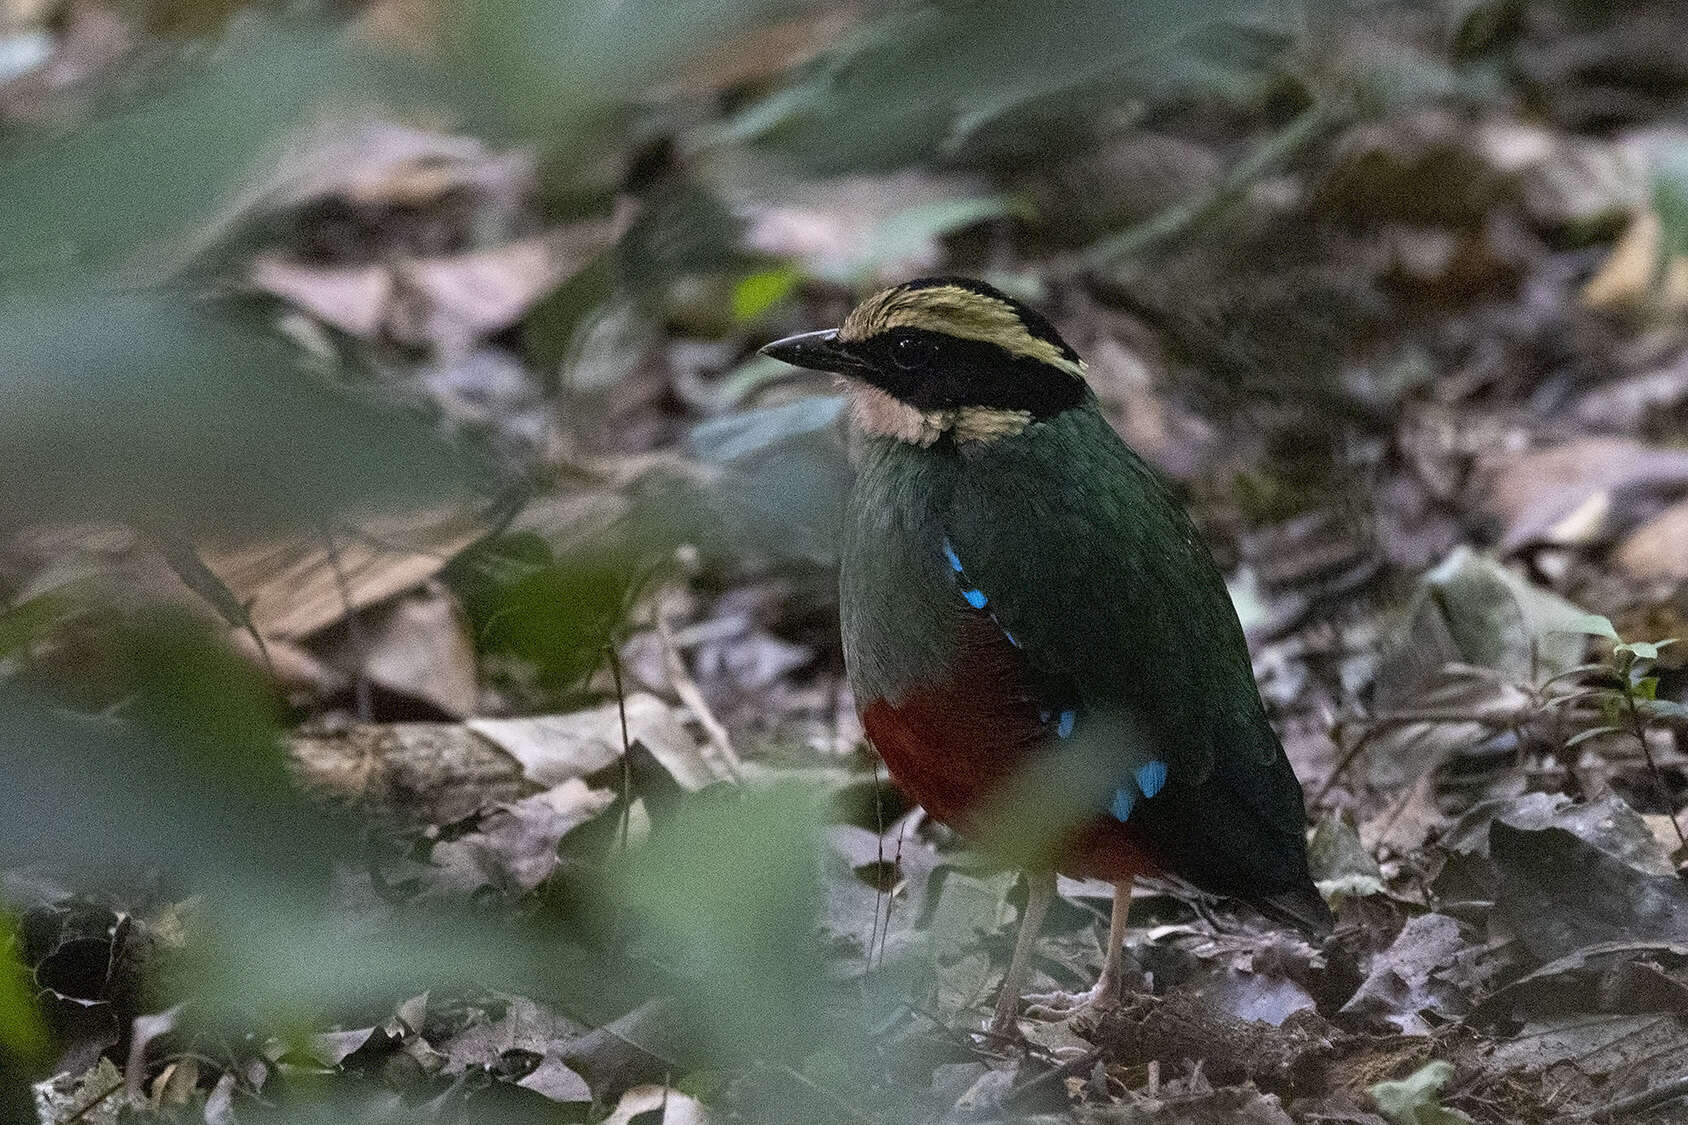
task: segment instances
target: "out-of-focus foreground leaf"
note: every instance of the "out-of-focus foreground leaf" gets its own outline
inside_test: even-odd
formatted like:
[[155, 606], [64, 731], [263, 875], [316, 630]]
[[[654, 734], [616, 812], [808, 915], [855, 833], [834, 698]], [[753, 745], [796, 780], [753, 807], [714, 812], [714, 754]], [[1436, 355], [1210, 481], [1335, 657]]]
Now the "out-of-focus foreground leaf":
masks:
[[816, 171], [858, 170], [928, 160], [935, 151], [956, 151], [991, 123], [1013, 118], [1019, 136], [1048, 140], [1046, 128], [1083, 118], [1081, 95], [1103, 89], [1169, 92], [1203, 86], [1235, 89], [1242, 75], [1262, 73], [1259, 40], [1288, 41], [1292, 5], [1225, 2], [1198, 5], [1152, 0], [1122, 4], [1104, 0], [1075, 0], [1055, 6], [1017, 1], [997, 4], [912, 6], [866, 24], [818, 61], [804, 81], [746, 109], [721, 135], [741, 138], [755, 135]]
[[481, 0], [451, 7], [445, 36], [454, 66], [483, 90], [497, 92], [497, 101], [485, 103], [489, 114], [517, 127], [568, 141], [570, 159], [575, 162], [625, 105], [643, 99], [651, 87], [671, 78], [678, 61], [694, 58], [738, 33], [795, 9], [787, 0], [738, 0], [728, 3], [700, 0], [640, 0], [609, 5], [578, 0]]
[[332, 174], [333, 168], [300, 159], [305, 141], [322, 141], [332, 132], [326, 121], [345, 120], [421, 91], [420, 72], [372, 52], [328, 27], [245, 18], [221, 44], [158, 77], [134, 101], [87, 121], [59, 138], [13, 141], [0, 165], [0, 194], [8, 218], [0, 228], [0, 279], [7, 289], [84, 278], [117, 268], [136, 278], [167, 276], [227, 232], [242, 215], [266, 201], [282, 203], [314, 176]]
[[57, 519], [117, 518], [130, 522], [237, 528], [284, 522], [310, 522], [378, 499], [395, 502], [438, 500], [461, 482], [463, 465], [419, 419], [369, 407], [304, 376], [293, 348], [255, 322], [228, 315], [175, 294], [90, 291], [73, 297], [0, 299], [0, 395], [8, 404], [0, 420], [0, 476], [8, 482], [5, 515]]
[[630, 857], [625, 882], [635, 914], [645, 925], [645, 948], [653, 959], [693, 982], [701, 1042], [718, 1044], [733, 1052], [783, 1054], [808, 1042], [814, 1033], [821, 974], [814, 924], [819, 908], [820, 834], [819, 796], [805, 788], [789, 785], [765, 792], [740, 794], [725, 790], [702, 793]]

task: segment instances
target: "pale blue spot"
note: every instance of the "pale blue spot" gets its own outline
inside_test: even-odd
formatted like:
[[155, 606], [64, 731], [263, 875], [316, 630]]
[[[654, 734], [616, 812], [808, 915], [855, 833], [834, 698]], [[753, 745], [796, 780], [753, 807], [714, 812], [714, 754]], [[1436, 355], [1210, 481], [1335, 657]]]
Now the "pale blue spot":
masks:
[[1074, 730], [1076, 722], [1076, 711], [1071, 709], [1061, 711], [1056, 733], [1058, 738], [1065, 739], [1071, 736]]
[[976, 589], [962, 590], [963, 597], [972, 608], [981, 609], [987, 604], [987, 599], [982, 590]]
[[946, 559], [951, 567], [956, 573], [960, 573], [963, 569], [962, 564], [951, 543], [946, 537], [943, 541], [942, 545], [942, 549]]
[[1012, 633], [1005, 629], [1003, 629], [1004, 635], [1011, 645], [1017, 648], [1021, 647], [1020, 642], [1016, 639]]
[[1167, 777], [1167, 767], [1163, 761], [1154, 760], [1136, 769], [1135, 776], [1138, 786], [1145, 797], [1152, 798], [1164, 787]]
[[1134, 807], [1136, 796], [1134, 788], [1129, 786], [1123, 786], [1115, 790], [1110, 808], [1110, 812], [1115, 819], [1121, 822], [1127, 821]]

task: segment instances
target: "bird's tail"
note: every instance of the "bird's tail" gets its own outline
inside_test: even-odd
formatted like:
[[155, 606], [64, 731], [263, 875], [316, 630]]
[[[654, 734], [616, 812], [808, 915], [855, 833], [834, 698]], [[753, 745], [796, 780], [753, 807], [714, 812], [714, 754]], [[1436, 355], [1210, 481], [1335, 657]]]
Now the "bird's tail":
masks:
[[1252, 899], [1250, 903], [1268, 917], [1295, 927], [1311, 938], [1322, 939], [1330, 934], [1335, 924], [1335, 918], [1323, 898], [1312, 884], [1302, 886]]

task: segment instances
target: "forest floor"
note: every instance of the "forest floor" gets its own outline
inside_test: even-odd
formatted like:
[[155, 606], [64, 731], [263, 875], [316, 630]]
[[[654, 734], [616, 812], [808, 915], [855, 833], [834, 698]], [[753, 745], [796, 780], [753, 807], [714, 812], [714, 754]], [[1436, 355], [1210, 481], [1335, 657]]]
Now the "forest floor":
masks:
[[[710, 110], [659, 143], [624, 145], [610, 207], [560, 221], [542, 162], [519, 147], [388, 122], [303, 153], [261, 244], [237, 258], [235, 289], [315, 365], [384, 403], [402, 403], [509, 471], [496, 495], [385, 510], [288, 534], [172, 535], [106, 521], [11, 526], [0, 553], [0, 673], [70, 693], [101, 720], [150, 722], [145, 693], [115, 669], [110, 615], [146, 621], [162, 607], [208, 631], [277, 715], [287, 769], [253, 790], [215, 787], [201, 758], [136, 771], [90, 765], [73, 823], [110, 837], [108, 871], [7, 860], [0, 887], [45, 1035], [30, 1063], [41, 1120], [368, 1121], [1323, 1123], [1688, 1122], [1688, 648], [1688, 526], [1688, 21], [1666, 2], [1587, 22], [1539, 4], [1504, 38], [1509, 86], [1478, 99], [1452, 90], [1358, 116], [1243, 110], [1200, 99], [1095, 126], [1056, 160], [989, 154], [747, 188], [684, 141], [728, 118], [719, 90], [776, 82], [845, 16], [813, 13], [683, 79]], [[754, 357], [768, 338], [829, 325], [876, 284], [939, 271], [985, 276], [1045, 310], [1083, 356], [1111, 421], [1184, 496], [1229, 580], [1272, 719], [1307, 793], [1313, 872], [1341, 925], [1318, 944], [1176, 884], [1142, 879], [1131, 902], [1126, 1003], [1102, 1018], [1022, 1018], [1016, 1038], [977, 1035], [1007, 961], [1026, 886], [905, 803], [862, 741], [838, 645], [833, 529], [850, 470], [837, 399], [826, 382]], [[246, 848], [246, 831], [335, 841], [322, 882], [250, 883], [249, 928], [168, 862], [174, 836], [123, 844], [145, 805], [184, 826], [184, 853]], [[1083, 989], [1100, 969], [1110, 887], [1063, 878], [1029, 990]], [[65, 92], [28, 75], [0, 81], [0, 121], [34, 121]], [[90, 3], [58, 27], [57, 52], [99, 52], [119, 14]], [[1438, 53], [1412, 20], [1375, 39]]]

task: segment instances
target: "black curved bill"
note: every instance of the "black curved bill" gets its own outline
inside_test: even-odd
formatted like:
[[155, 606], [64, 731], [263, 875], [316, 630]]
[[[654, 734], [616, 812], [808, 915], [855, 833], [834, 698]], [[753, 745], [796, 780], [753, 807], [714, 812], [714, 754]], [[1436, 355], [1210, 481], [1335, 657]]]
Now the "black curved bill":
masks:
[[842, 374], [853, 374], [861, 371], [867, 366], [837, 340], [837, 332], [834, 328], [799, 334], [774, 341], [759, 349], [760, 353], [798, 367]]

